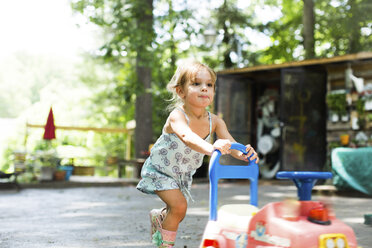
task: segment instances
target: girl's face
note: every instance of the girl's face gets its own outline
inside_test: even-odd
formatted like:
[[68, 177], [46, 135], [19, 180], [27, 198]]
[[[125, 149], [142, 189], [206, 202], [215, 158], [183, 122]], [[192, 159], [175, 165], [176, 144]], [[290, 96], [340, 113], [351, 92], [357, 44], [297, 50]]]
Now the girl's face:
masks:
[[194, 81], [189, 81], [185, 84], [183, 88], [179, 87], [178, 92], [179, 96], [184, 100], [185, 104], [189, 104], [195, 107], [205, 107], [209, 106], [213, 102], [215, 90], [215, 83], [212, 78], [209, 72], [205, 69], [201, 69], [201, 70], [197, 72]]

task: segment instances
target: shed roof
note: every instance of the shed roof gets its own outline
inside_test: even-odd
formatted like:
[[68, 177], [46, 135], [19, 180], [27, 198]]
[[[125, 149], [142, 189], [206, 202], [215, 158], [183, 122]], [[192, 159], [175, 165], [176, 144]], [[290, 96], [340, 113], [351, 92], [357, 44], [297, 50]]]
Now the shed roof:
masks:
[[288, 62], [280, 64], [263, 65], [241, 68], [228, 69], [217, 72], [219, 75], [228, 74], [235, 74], [252, 72], [256, 71], [271, 70], [285, 68], [304, 66], [308, 66], [326, 64], [355, 61], [359, 60], [372, 59], [372, 52], [360, 52], [360, 53], [344, 55], [342, 56], [337, 56], [329, 58], [310, 59], [306, 60], [292, 62]]

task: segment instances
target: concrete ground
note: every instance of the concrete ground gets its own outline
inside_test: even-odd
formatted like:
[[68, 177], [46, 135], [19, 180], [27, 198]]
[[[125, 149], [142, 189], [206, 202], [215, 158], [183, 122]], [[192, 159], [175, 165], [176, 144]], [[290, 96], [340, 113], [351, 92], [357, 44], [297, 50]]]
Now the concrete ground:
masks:
[[[158, 198], [144, 194], [136, 190], [134, 186], [122, 186], [106, 183], [98, 187], [91, 183], [89, 187], [67, 187], [68, 183], [51, 189], [52, 185], [42, 188], [27, 188], [17, 192], [13, 190], [0, 190], [0, 248], [7, 248], [76, 248], [95, 247], [106, 248], [135, 247], [153, 247], [150, 241], [148, 212], [153, 208], [159, 208], [164, 205]], [[325, 200], [332, 204], [337, 217], [351, 226], [355, 231], [359, 245], [365, 248], [371, 247], [372, 241], [372, 227], [364, 224], [364, 214], [372, 214], [372, 199], [361, 196], [342, 196], [335, 194], [328, 194], [324, 196], [313, 196], [314, 200]], [[176, 247], [198, 248], [208, 218], [208, 184], [199, 182], [193, 185], [192, 192], [195, 202], [190, 204], [186, 218], [180, 225], [176, 243]], [[296, 197], [296, 189], [292, 184], [281, 181], [272, 182], [261, 181], [259, 188], [259, 208], [269, 202], [279, 201], [286, 197]], [[248, 184], [243, 181], [220, 183], [219, 192], [220, 204], [235, 203], [247, 203], [249, 190]]]

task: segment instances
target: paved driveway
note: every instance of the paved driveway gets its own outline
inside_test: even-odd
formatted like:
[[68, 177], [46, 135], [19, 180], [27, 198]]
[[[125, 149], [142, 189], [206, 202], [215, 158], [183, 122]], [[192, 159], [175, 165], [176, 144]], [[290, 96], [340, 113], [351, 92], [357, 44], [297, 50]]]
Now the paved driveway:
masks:
[[[162, 207], [162, 203], [157, 198], [140, 193], [133, 186], [121, 187], [88, 187], [53, 189], [24, 189], [19, 192], [0, 190], [0, 248], [41, 248], [45, 247], [62, 248], [72, 248], [95, 247], [105, 248], [124, 247], [153, 247], [150, 242], [148, 213], [150, 209]], [[198, 247], [208, 216], [208, 183], [198, 183], [193, 186], [192, 193], [196, 202], [189, 205], [188, 214], [180, 226], [177, 238], [176, 247], [182, 247], [194, 248]], [[360, 197], [327, 196], [325, 199], [333, 204], [337, 217], [351, 225], [356, 233], [359, 244], [365, 248], [372, 246], [372, 227], [363, 224], [363, 214], [372, 213], [372, 199]], [[281, 200], [285, 197], [296, 197], [296, 187], [286, 184], [273, 185], [262, 183], [259, 188], [259, 206], [261, 207], [268, 202]], [[248, 186], [240, 181], [240, 183], [226, 183], [220, 184], [220, 203], [225, 204], [229, 202], [239, 203], [248, 201]], [[319, 199], [318, 195], [313, 199]]]

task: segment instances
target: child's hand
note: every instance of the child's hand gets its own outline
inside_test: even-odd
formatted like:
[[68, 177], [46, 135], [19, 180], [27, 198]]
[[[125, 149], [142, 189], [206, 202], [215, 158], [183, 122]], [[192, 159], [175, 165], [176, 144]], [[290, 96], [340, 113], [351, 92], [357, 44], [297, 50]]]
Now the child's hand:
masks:
[[219, 139], [215, 141], [213, 145], [214, 150], [219, 150], [223, 155], [226, 154], [230, 154], [231, 152], [230, 147], [231, 149], [231, 141], [227, 139]]
[[240, 156], [242, 160], [247, 161], [251, 161], [255, 159], [256, 159], [256, 163], [258, 164], [259, 160], [259, 158], [256, 152], [253, 147], [250, 147], [252, 146], [248, 144], [247, 146], [246, 144], [246, 148], [247, 154], [245, 154], [241, 153]]

